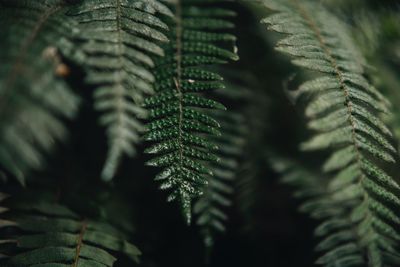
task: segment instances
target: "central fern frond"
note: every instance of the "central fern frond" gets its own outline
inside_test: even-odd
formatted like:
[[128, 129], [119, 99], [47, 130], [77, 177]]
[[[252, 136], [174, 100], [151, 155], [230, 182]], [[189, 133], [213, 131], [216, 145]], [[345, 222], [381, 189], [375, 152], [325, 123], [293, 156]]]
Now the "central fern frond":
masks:
[[135, 146], [140, 140], [139, 134], [144, 128], [140, 119], [146, 118], [146, 112], [142, 105], [143, 100], [146, 95], [153, 93], [153, 83], [155, 79], [150, 69], [154, 67], [152, 56], [163, 56], [163, 50], [159, 47], [158, 42], [167, 42], [167, 37], [160, 31], [168, 29], [167, 25], [156, 17], [157, 12], [168, 16], [172, 15], [167, 7], [157, 1], [139, 0], [126, 1], [118, 0], [85, 0], [70, 10], [69, 14], [80, 22], [82, 34], [78, 37], [83, 42], [82, 49], [87, 55], [85, 62], [88, 69], [87, 82], [96, 86], [95, 96], [95, 108], [103, 113], [100, 120], [101, 124], [107, 127], [109, 150], [105, 165], [102, 174], [103, 179], [110, 180], [114, 176], [122, 155], [133, 156], [136, 152]]
[[[277, 49], [294, 57], [293, 63], [306, 69], [319, 72], [320, 76], [301, 85], [298, 93], [300, 97], [306, 96], [309, 102], [305, 113], [311, 120], [309, 124], [311, 129], [318, 131], [317, 135], [301, 147], [307, 150], [332, 148], [334, 152], [323, 167], [327, 172], [340, 171], [332, 180], [330, 188], [335, 200], [348, 202], [353, 204], [349, 226], [356, 224], [357, 238], [356, 245], [362, 247], [364, 253], [351, 252], [341, 253], [342, 244], [352, 245], [353, 239], [347, 240], [340, 230], [333, 231], [330, 245], [326, 247], [332, 257], [325, 257], [342, 263], [342, 266], [397, 266], [399, 254], [396, 250], [400, 234], [399, 222], [396, 213], [400, 210], [399, 185], [381, 166], [394, 163], [396, 151], [390, 138], [391, 134], [379, 117], [379, 112], [387, 112], [387, 102], [382, 96], [368, 81], [364, 76], [364, 60], [353, 44], [345, 26], [322, 7], [317, 7], [310, 2], [296, 0], [276, 1], [263, 0], [266, 6], [279, 12], [263, 20], [271, 30], [290, 35], [278, 42]], [[329, 266], [329, 262], [324, 262]]]
[[161, 155], [147, 162], [153, 166], [161, 167], [165, 169], [155, 178], [162, 181], [161, 189], [172, 189], [168, 201], [176, 199], [182, 204], [183, 212], [189, 222], [190, 220], [191, 200], [202, 193], [202, 189], [207, 180], [205, 175], [212, 175], [212, 171], [203, 162], [219, 160], [213, 152], [216, 148], [214, 144], [206, 136], [219, 134], [219, 123], [206, 114], [201, 112], [202, 108], [213, 109], [226, 109], [223, 105], [215, 101], [204, 97], [206, 91], [223, 88], [222, 78], [218, 75], [205, 69], [202, 65], [218, 64], [237, 59], [237, 55], [225, 48], [220, 48], [218, 44], [235, 41], [235, 37], [226, 33], [220, 33], [232, 28], [233, 24], [224, 18], [231, 16], [232, 12], [228, 10], [198, 5], [191, 1], [181, 0], [174, 3], [175, 20], [168, 23], [170, 30], [170, 44], [164, 47], [166, 56], [158, 61], [156, 72], [156, 95], [147, 99], [145, 103], [150, 110], [150, 120], [146, 137], [148, 141], [157, 142], [146, 152]]

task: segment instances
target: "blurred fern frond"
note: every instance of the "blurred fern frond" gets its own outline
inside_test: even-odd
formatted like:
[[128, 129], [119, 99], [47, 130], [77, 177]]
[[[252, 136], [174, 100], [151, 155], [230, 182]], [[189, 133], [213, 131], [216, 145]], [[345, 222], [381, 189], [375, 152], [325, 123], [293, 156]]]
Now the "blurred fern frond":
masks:
[[79, 215], [62, 205], [53, 203], [46, 200], [38, 200], [39, 196], [36, 194], [35, 199], [28, 202], [24, 200], [10, 200], [10, 204], [5, 204], [9, 210], [3, 213], [0, 226], [5, 231], [0, 242], [0, 249], [4, 256], [4, 264], [9, 267], [48, 266], [66, 267], [71, 266], [91, 266], [95, 267], [113, 266], [117, 260], [116, 255], [124, 255], [137, 263], [141, 252], [132, 244], [127, 241], [125, 235], [117, 229], [106, 222], [81, 218]]
[[63, 14], [66, 10], [64, 1], [51, 0], [41, 1], [12, 1], [5, 0], [0, 2], [0, 23], [8, 27], [2, 27], [0, 34], [0, 161], [1, 166], [18, 179], [21, 184], [25, 183], [25, 176], [30, 169], [38, 169], [42, 167], [44, 162], [44, 152], [50, 151], [56, 141], [65, 139], [67, 132], [63, 122], [65, 118], [73, 118], [77, 111], [79, 99], [68, 87], [64, 79], [70, 72], [69, 67], [61, 61], [63, 56], [73, 58], [78, 55], [71, 40], [76, 32], [76, 24]]
[[[245, 142], [245, 119], [240, 113], [233, 110], [228, 111], [212, 111], [209, 115], [219, 121], [223, 135], [212, 138], [214, 143], [219, 147], [217, 154], [220, 159], [218, 163], [211, 163], [210, 168], [214, 171], [214, 176], [208, 176], [208, 185], [205, 187], [203, 195], [197, 200], [194, 206], [194, 213], [198, 215], [196, 223], [199, 225], [203, 236], [204, 243], [207, 249], [211, 249], [213, 247], [217, 233], [225, 232], [228, 218], [226, 211], [227, 208], [232, 205], [232, 200], [234, 189], [234, 183], [239, 167], [239, 160], [242, 156]], [[227, 89], [220, 90], [214, 95], [219, 95], [219, 97], [228, 101], [236, 100], [237, 88], [227, 83]]]
[[319, 171], [312, 170], [293, 160], [270, 155], [269, 159], [274, 170], [281, 174], [281, 182], [292, 187], [294, 191], [293, 196], [301, 201], [299, 208], [300, 211], [307, 214], [312, 218], [320, 222], [314, 233], [320, 240], [316, 247], [316, 251], [323, 254], [315, 263], [327, 266], [362, 266], [366, 263], [359, 257], [353, 255], [363, 255], [362, 247], [357, 241], [363, 237], [359, 236], [357, 229], [357, 223], [352, 220], [352, 209], [354, 205], [357, 205], [356, 200], [338, 198], [335, 191], [332, 191], [329, 185], [329, 179], [326, 175]]
[[106, 127], [107, 131], [109, 149], [102, 173], [103, 180], [110, 180], [114, 177], [122, 156], [126, 155], [132, 157], [136, 152], [135, 146], [140, 140], [140, 134], [144, 128], [141, 120], [147, 116], [146, 110], [142, 106], [145, 96], [153, 93], [154, 74], [151, 70], [154, 66], [153, 57], [163, 56], [164, 52], [158, 43], [168, 41], [167, 37], [161, 32], [168, 30], [168, 26], [156, 16], [160, 14], [172, 17], [170, 10], [164, 5], [156, 0], [110, 1], [86, 0], [76, 5], [69, 10], [68, 14], [80, 23], [81, 34], [77, 37], [82, 43], [82, 49], [86, 55], [84, 64], [88, 71], [86, 81], [96, 87], [94, 94], [96, 109], [102, 112], [100, 123]]
[[[317, 7], [309, 1], [290, 0], [286, 1], [264, 1], [265, 6], [278, 12], [262, 20], [270, 30], [289, 35], [278, 42], [276, 49], [293, 57], [292, 63], [307, 70], [315, 71], [319, 76], [302, 84], [297, 92], [299, 98], [307, 96], [308, 103], [305, 112], [310, 119], [309, 127], [318, 133], [309, 141], [302, 144], [302, 149], [309, 150], [332, 149], [333, 153], [324, 165], [324, 171], [337, 173], [331, 182], [337, 200], [353, 202], [351, 220], [350, 224], [355, 224], [358, 235], [357, 243], [352, 245], [362, 247], [362, 254], [357, 250], [348, 250], [343, 254], [341, 245], [347, 242], [347, 236], [333, 233], [326, 255], [335, 255], [337, 261], [341, 261], [343, 266], [396, 266], [399, 262], [400, 256], [397, 250], [399, 231], [399, 222], [396, 213], [400, 208], [399, 185], [382, 166], [395, 163], [397, 150], [392, 146], [391, 133], [379, 116], [379, 112], [388, 112], [388, 102], [370, 83], [364, 76], [365, 70], [365, 60], [354, 44], [345, 25], [322, 6]], [[330, 257], [326, 256], [326, 261], [319, 262], [328, 265]]]

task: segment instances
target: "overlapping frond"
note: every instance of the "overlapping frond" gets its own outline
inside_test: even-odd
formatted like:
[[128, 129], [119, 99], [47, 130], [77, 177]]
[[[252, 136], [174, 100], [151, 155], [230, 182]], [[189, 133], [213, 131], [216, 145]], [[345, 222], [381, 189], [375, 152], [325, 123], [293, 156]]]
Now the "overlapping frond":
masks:
[[0, 34], [0, 163], [3, 168], [17, 178], [22, 184], [29, 169], [39, 169], [44, 163], [43, 153], [51, 150], [56, 140], [62, 140], [66, 135], [66, 130], [63, 124], [63, 118], [73, 118], [77, 110], [78, 98], [70, 90], [66, 84], [63, 77], [69, 73], [68, 67], [61, 60], [61, 56], [76, 57], [71, 40], [75, 30], [75, 24], [64, 15], [65, 10], [64, 1], [51, 0], [39, 1], [21, 1], [5, 0], [0, 2], [0, 22], [2, 26]]
[[288, 185], [294, 189], [294, 193], [293, 196], [300, 199], [304, 201], [305, 200], [322, 197], [326, 196], [327, 192], [326, 188], [329, 180], [321, 173], [314, 172], [306, 168], [301, 164], [293, 160], [276, 156], [277, 155], [269, 155], [268, 159], [273, 169], [281, 175], [280, 181], [284, 184]]
[[[324, 166], [324, 171], [337, 173], [329, 185], [337, 200], [352, 203], [351, 220], [347, 223], [356, 225], [357, 241], [350, 240], [336, 228], [329, 237], [331, 242], [326, 255], [332, 255], [344, 266], [397, 266], [400, 262], [399, 252], [395, 249], [399, 243], [399, 218], [398, 213], [400, 209], [399, 185], [383, 166], [394, 163], [396, 159], [396, 149], [392, 146], [391, 133], [379, 117], [379, 112], [387, 112], [387, 101], [369, 82], [364, 76], [365, 61], [354, 45], [345, 25], [322, 7], [308, 1], [289, 0], [281, 1], [263, 0], [264, 5], [278, 12], [262, 20], [271, 30], [290, 35], [278, 42], [276, 49], [292, 56], [294, 64], [308, 70], [315, 71], [319, 76], [301, 85], [297, 94], [307, 99], [306, 115], [310, 118], [309, 127], [318, 132], [311, 140], [303, 144], [303, 150], [330, 149], [334, 151]], [[351, 247], [361, 247], [362, 254], [357, 250], [343, 250], [344, 245]], [[321, 263], [331, 266], [328, 260]]]
[[[166, 56], [157, 62], [156, 73], [156, 94], [145, 101], [146, 107], [150, 109], [148, 132], [144, 138], [154, 143], [151, 147], [147, 149], [147, 153], [158, 155], [147, 163], [150, 165], [164, 168], [155, 179], [162, 181], [161, 189], [170, 189], [169, 201], [178, 200], [181, 204], [184, 213], [189, 223], [191, 211], [191, 202], [193, 198], [201, 195], [203, 187], [207, 182], [207, 175], [212, 175], [212, 171], [205, 162], [215, 162], [219, 160], [214, 152], [217, 148], [208, 137], [220, 135], [218, 122], [200, 109], [226, 109], [223, 105], [204, 96], [205, 92], [215, 89], [223, 88], [221, 76], [208, 70], [204, 66], [223, 63], [237, 59], [237, 55], [223, 46], [225, 44], [232, 44], [235, 40], [234, 36], [225, 32], [229, 30], [234, 26], [228, 19], [236, 13], [229, 10], [217, 8], [188, 0], [178, 0], [172, 6], [175, 12], [175, 20], [168, 22], [170, 30], [170, 43], [164, 47]], [[217, 3], [221, 1], [215, 0], [206, 3]]]
[[[266, 181], [264, 172], [268, 162], [266, 156], [268, 151], [270, 151], [270, 139], [267, 133], [270, 126], [269, 111], [271, 104], [264, 88], [258, 86], [255, 80], [251, 79], [245, 82], [245, 86], [237, 86], [234, 91], [241, 92], [238, 96], [238, 102], [241, 108], [241, 112], [245, 119], [243, 123], [237, 126], [241, 128], [242, 134], [245, 138], [245, 142], [239, 168], [236, 173], [235, 186], [235, 203], [239, 212], [243, 218], [243, 229], [245, 232], [258, 234], [257, 230], [258, 226], [261, 222], [255, 217], [258, 212], [258, 208], [263, 206], [264, 201], [262, 197], [265, 193], [265, 186], [264, 181]], [[245, 72], [240, 74], [245, 77]]]
[[116, 255], [124, 255], [136, 262], [141, 254], [137, 247], [127, 241], [124, 234], [106, 222], [83, 219], [65, 206], [44, 201], [15, 201], [10, 204], [9, 210], [1, 215], [0, 226], [5, 231], [0, 242], [0, 251], [8, 254], [1, 254], [5, 260], [5, 266], [14, 267], [26, 267], [30, 266], [41, 267], [68, 267], [72, 266], [111, 267], [117, 260]]
[[201, 229], [206, 248], [211, 248], [214, 243], [216, 233], [226, 231], [225, 224], [228, 218], [226, 212], [226, 208], [232, 204], [230, 197], [234, 191], [233, 184], [238, 168], [238, 161], [242, 154], [244, 142], [242, 128], [238, 126], [244, 124], [244, 118], [239, 114], [229, 111], [214, 111], [209, 115], [220, 122], [221, 130], [224, 134], [218, 137], [213, 138], [215, 144], [219, 147], [219, 151], [216, 153], [220, 160], [219, 162], [211, 164], [210, 168], [214, 171], [214, 176], [208, 176], [208, 185], [204, 188], [204, 193], [196, 202], [194, 206], [194, 213], [198, 215], [197, 222]]
[[317, 251], [325, 254], [317, 260], [317, 264], [323, 264], [330, 267], [339, 266], [358, 266], [364, 264], [362, 257], [355, 257], [350, 255], [362, 255], [362, 247], [357, 243], [360, 238], [357, 228], [357, 224], [352, 219], [352, 210], [353, 206], [358, 204], [351, 200], [337, 198], [334, 192], [330, 190], [328, 177], [322, 173], [313, 171], [305, 167], [301, 164], [293, 160], [285, 159], [272, 156], [269, 160], [276, 171], [282, 174], [281, 181], [286, 184], [291, 186], [294, 191], [294, 197], [300, 199], [302, 202], [299, 209], [301, 212], [306, 213], [312, 218], [321, 222], [319, 226], [315, 229], [315, 235], [321, 240], [316, 247]]
[[108, 180], [112, 179], [123, 155], [133, 156], [136, 152], [135, 146], [140, 140], [140, 134], [144, 128], [140, 119], [146, 118], [146, 112], [142, 105], [144, 97], [154, 92], [152, 84], [155, 79], [151, 69], [155, 66], [152, 57], [161, 56], [165, 53], [158, 44], [167, 41], [167, 37], [162, 32], [168, 29], [167, 25], [160, 20], [156, 15], [160, 14], [172, 17], [170, 10], [164, 5], [156, 0], [134, 0], [130, 1], [122, 0], [85, 0], [75, 6], [69, 11], [70, 15], [80, 23], [81, 33], [78, 37], [82, 43], [82, 49], [86, 54], [86, 59], [84, 63], [87, 69], [86, 81], [96, 87], [94, 94], [95, 108], [102, 112], [100, 123], [106, 127], [107, 131], [109, 150], [102, 174], [103, 179]]

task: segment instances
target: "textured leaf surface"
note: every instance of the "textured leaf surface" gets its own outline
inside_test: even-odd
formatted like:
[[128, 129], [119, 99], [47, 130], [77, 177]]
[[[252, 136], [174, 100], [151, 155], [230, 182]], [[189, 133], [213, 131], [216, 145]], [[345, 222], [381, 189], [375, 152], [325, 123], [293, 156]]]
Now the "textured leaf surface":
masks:
[[[235, 37], [225, 32], [234, 26], [228, 19], [235, 14], [228, 10], [204, 6], [189, 0], [175, 1], [172, 7], [176, 17], [167, 23], [170, 29], [169, 39], [170, 43], [164, 47], [165, 57], [157, 61], [155, 95], [146, 99], [145, 104], [150, 110], [148, 129], [145, 139], [156, 143], [146, 151], [157, 156], [147, 163], [153, 166], [161, 167], [164, 169], [156, 179], [161, 181], [161, 188], [170, 190], [169, 201], [178, 200], [181, 204], [183, 212], [188, 222], [190, 222], [191, 206], [192, 199], [202, 194], [202, 190], [207, 182], [207, 175], [214, 175], [208, 163], [218, 161], [218, 157], [214, 153], [215, 148], [209, 136], [220, 136], [219, 123], [201, 109], [225, 109], [223, 105], [215, 101], [205, 98], [204, 93], [210, 90], [222, 88], [221, 77], [200, 65], [210, 65], [223, 63], [229, 60], [237, 60], [236, 54], [224, 48], [218, 47], [221, 42], [233, 42]], [[209, 3], [216, 3], [221, 2], [216, 0]]]

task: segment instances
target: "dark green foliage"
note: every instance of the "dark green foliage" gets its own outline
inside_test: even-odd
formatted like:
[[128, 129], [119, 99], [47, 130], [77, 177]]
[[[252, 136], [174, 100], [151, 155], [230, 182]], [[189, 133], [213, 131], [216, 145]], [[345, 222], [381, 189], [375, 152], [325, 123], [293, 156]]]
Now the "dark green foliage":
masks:
[[[223, 88], [222, 79], [218, 74], [209, 71], [201, 65], [218, 64], [237, 59], [237, 54], [219, 46], [221, 42], [235, 42], [235, 36], [223, 32], [229, 30], [234, 26], [228, 19], [236, 14], [228, 10], [198, 5], [191, 1], [183, 0], [175, 3], [172, 7], [175, 13], [175, 20], [167, 22], [170, 28], [170, 44], [164, 47], [166, 56], [157, 62], [156, 75], [156, 95], [145, 100], [145, 105], [150, 110], [148, 129], [145, 139], [155, 143], [145, 152], [158, 155], [146, 164], [164, 168], [156, 178], [162, 182], [161, 188], [170, 190], [169, 201], [178, 200], [181, 204], [183, 212], [188, 222], [190, 222], [191, 206], [192, 199], [201, 195], [203, 187], [207, 184], [207, 176], [214, 175], [207, 162], [215, 162], [219, 160], [214, 151], [219, 148], [207, 137], [220, 135], [219, 124], [215, 119], [200, 110], [203, 109], [226, 109], [223, 105], [213, 100], [206, 98], [204, 94], [210, 90]], [[221, 1], [210, 1], [210, 3], [217, 3]]]
[[85, 266], [98, 267], [113, 266], [116, 259], [117, 253], [124, 254], [136, 263], [141, 253], [136, 247], [127, 241], [124, 234], [108, 223], [101, 221], [95, 221], [83, 218], [63, 205], [37, 200], [38, 193], [35, 200], [15, 201], [7, 205], [10, 210], [1, 215], [0, 226], [5, 230], [12, 228], [16, 234], [6, 234], [11, 231], [5, 231], [0, 244], [8, 247], [7, 253], [10, 254], [5, 264], [7, 266], [23, 267], [27, 266], [44, 267], [56, 267]]
[[106, 0], [85, 0], [72, 8], [68, 13], [80, 23], [81, 33], [76, 37], [83, 42], [81, 49], [85, 52], [86, 56], [84, 63], [88, 70], [86, 81], [96, 86], [94, 95], [95, 101], [95, 108], [103, 113], [100, 119], [101, 124], [107, 127], [109, 150], [107, 158], [102, 174], [103, 179], [108, 180], [113, 179], [122, 155], [133, 156], [136, 152], [135, 146], [140, 140], [140, 134], [143, 130], [143, 126], [140, 120], [146, 117], [146, 110], [141, 107], [145, 96], [153, 93], [153, 83], [155, 79], [150, 69], [154, 67], [153, 56], [163, 56], [164, 52], [157, 43], [169, 40], [160, 30], [168, 30], [168, 26], [155, 16], [160, 14], [173, 16], [167, 7], [155, 0], [112, 1]]
[[[319, 73], [319, 76], [302, 84], [296, 93], [298, 98], [307, 97], [306, 115], [310, 118], [309, 127], [318, 132], [312, 139], [302, 145], [303, 150], [333, 149], [333, 153], [324, 165], [324, 171], [338, 173], [331, 180], [328, 192], [333, 194], [336, 201], [352, 203], [350, 219], [345, 226], [356, 232], [356, 241], [343, 233], [341, 227], [335, 228], [330, 234], [323, 248], [329, 252], [318, 262], [328, 265], [332, 256], [343, 266], [395, 266], [399, 264], [399, 256], [396, 250], [399, 238], [399, 222], [396, 214], [400, 209], [399, 184], [380, 166], [396, 162], [396, 152], [391, 140], [391, 133], [379, 117], [379, 112], [387, 112], [387, 100], [364, 78], [365, 70], [365, 61], [351, 40], [345, 25], [321, 7], [317, 7], [308, 1], [264, 1], [265, 6], [279, 12], [264, 19], [263, 22], [269, 25], [269, 29], [290, 35], [278, 42], [276, 49], [294, 57], [293, 64]], [[347, 248], [353, 247], [361, 249], [343, 249], [344, 244]]]
[[1, 26], [0, 37], [1, 48], [0, 54], [0, 163], [3, 169], [15, 176], [21, 184], [25, 183], [25, 176], [28, 170], [42, 168], [44, 161], [43, 152], [47, 152], [52, 149], [56, 141], [64, 139], [66, 135], [66, 130], [63, 124], [63, 118], [73, 118], [77, 110], [78, 99], [67, 86], [63, 76], [68, 74], [68, 67], [61, 60], [61, 56], [77, 57], [71, 39], [76, 32], [75, 23], [64, 15], [65, 10], [63, 1], [50, 0], [42, 1], [27, 1], [1, 0], [0, 5], [1, 14], [0, 19]]

